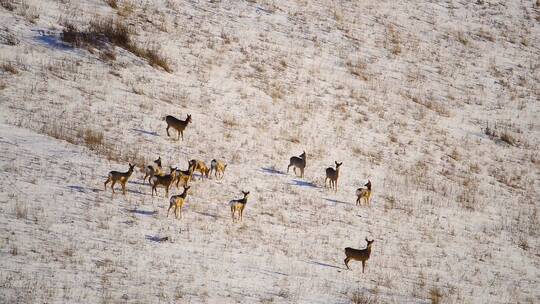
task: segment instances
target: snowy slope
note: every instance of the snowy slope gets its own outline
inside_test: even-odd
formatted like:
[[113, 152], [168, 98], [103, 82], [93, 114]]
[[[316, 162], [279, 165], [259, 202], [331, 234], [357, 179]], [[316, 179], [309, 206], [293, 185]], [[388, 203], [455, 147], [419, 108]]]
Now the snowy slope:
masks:
[[[0, 121], [2, 190], [0, 204], [0, 302], [128, 302], [132, 303], [185, 302], [349, 303], [358, 295], [380, 302], [437, 302], [462, 303], [540, 302], [539, 209], [540, 199], [539, 10], [534, 1], [419, 1], [415, 3], [335, 1], [119, 1], [116, 9], [101, 1], [6, 1], [0, 6]], [[168, 199], [161, 194], [153, 198], [139, 168], [161, 155], [165, 165], [186, 169], [188, 159], [223, 159], [229, 164], [223, 180], [194, 180], [182, 221], [166, 217]], [[154, 49], [171, 63], [169, 73], [122, 47], [112, 46], [116, 59], [105, 59], [101, 50], [71, 47], [60, 40], [60, 33], [67, 22], [84, 29], [97, 19], [112, 17], [130, 27], [133, 43], [142, 48]], [[128, 161], [138, 164], [125, 197], [102, 189], [109, 170], [126, 171]], [[351, 263], [353, 271], [345, 271], [343, 247], [365, 247], [364, 237], [374, 238], [373, 251], [364, 275], [360, 263]], [[183, 119], [189, 113], [194, 117], [180, 142], [167, 137], [163, 115], [174, 115]], [[227, 201], [241, 197], [240, 190], [251, 190], [243, 224], [231, 224]], [[355, 189], [369, 178], [375, 186], [372, 207], [355, 207]], [[307, 168], [304, 180], [285, 173], [289, 157], [307, 151]], [[324, 188], [324, 169], [342, 160], [338, 193]], [[488, 125], [495, 135], [485, 133]]]

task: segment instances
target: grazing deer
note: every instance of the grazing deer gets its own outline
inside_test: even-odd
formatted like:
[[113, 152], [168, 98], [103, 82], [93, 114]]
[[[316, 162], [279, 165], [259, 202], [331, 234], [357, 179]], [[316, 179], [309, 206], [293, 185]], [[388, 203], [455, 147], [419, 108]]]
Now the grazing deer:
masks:
[[194, 160], [194, 159], [190, 161], [190, 165], [194, 165], [194, 172], [198, 171], [199, 173], [200, 171], [201, 175], [200, 179], [202, 179], [204, 177], [208, 178], [210, 170], [206, 165], [204, 161], [200, 160]]
[[366, 239], [367, 245], [366, 249], [356, 249], [348, 247], [345, 250], [346, 257], [344, 261], [345, 264], [348, 270], [349, 269], [348, 262], [351, 260], [361, 261], [362, 263], [362, 273], [364, 273], [364, 269], [368, 259], [370, 258], [371, 248], [372, 244], [374, 240], [369, 241], [366, 236]]
[[126, 192], [126, 184], [128, 180], [132, 174], [135, 166], [130, 163], [129, 164], [129, 170], [126, 172], [110, 171], [108, 175], [108, 177], [104, 184], [104, 188], [106, 192], [107, 184], [112, 181], [111, 187], [113, 195], [115, 193], [114, 188], [114, 186], [116, 182], [120, 182], [120, 183], [122, 187], [122, 191], [125, 196]]
[[169, 132], [169, 128], [171, 127], [176, 130], [177, 130], [178, 134], [177, 135], [177, 140], [179, 140], [181, 134], [183, 141], [183, 132], [187, 126], [188, 124], [192, 122], [191, 116], [192, 115], [188, 114], [186, 120], [180, 120], [170, 115], [169, 115], [164, 118], [167, 124], [167, 129], [166, 127], [167, 135], [170, 136]]
[[143, 181], [143, 183], [146, 182], [147, 177], [148, 179], [149, 184], [150, 183], [153, 176], [156, 175], [163, 175], [163, 172], [161, 164], [161, 157], [157, 157], [159, 158], [153, 162], [156, 165], [148, 165], [145, 169], [145, 175]]
[[170, 201], [170, 206], [167, 213], [167, 218], [169, 214], [170, 209], [174, 207], [174, 212], [175, 216], [178, 220], [178, 217], [182, 218], [181, 214], [181, 210], [186, 199], [188, 191], [191, 187], [189, 186], [184, 185], [183, 187], [184, 189], [182, 194], [178, 195], [171, 196]]
[[164, 187], [166, 192], [165, 197], [169, 196], [168, 195], [169, 189], [173, 181], [176, 177], [176, 170], [177, 168], [170, 167], [170, 174], [162, 175], [154, 175], [152, 178], [152, 196], [154, 195], [154, 191], [155, 192], [157, 196], [157, 187], [160, 186]]
[[[233, 223], [237, 221], [239, 219], [241, 222], [243, 219], [243, 211], [247, 202], [248, 196], [250, 192], [248, 191], [249, 192], [242, 191], [244, 197], [241, 199], [230, 200], [229, 204], [231, 208], [231, 214], [233, 222]], [[237, 218], [234, 214], [238, 214]]]
[[296, 168], [299, 168], [300, 170], [301, 175], [300, 175], [303, 179], [304, 175], [304, 170], [306, 166], [306, 153], [304, 150], [303, 153], [298, 157], [294, 156], [290, 158], [290, 162], [287, 169], [287, 174], [289, 171], [289, 169], [292, 165], [295, 174], [296, 176]]
[[220, 173], [220, 179], [222, 179], [224, 175], [224, 172], [227, 166], [227, 164], [226, 164], [220, 160], [213, 159], [211, 162], [211, 166], [209, 174], [211, 176], [212, 171], [214, 171], [215, 177], [218, 178], [218, 173]]
[[335, 160], [336, 168], [336, 169], [330, 167], [326, 169], [325, 187], [326, 187], [326, 183], [328, 179], [330, 182], [330, 188], [334, 188], [337, 193], [337, 183], [339, 175], [339, 171], [340, 167], [343, 163], [339, 163], [336, 161]]
[[177, 169], [176, 172], [176, 188], [178, 189], [180, 183], [182, 183], [182, 185], [188, 185], [188, 184], [191, 180], [194, 171], [194, 167], [195, 167], [193, 162], [189, 161], [188, 164], [188, 170], [181, 170]]
[[357, 197], [356, 204], [357, 205], [361, 205], [361, 200], [363, 199], [366, 205], [369, 205], [370, 198], [372, 193], [370, 180], [368, 180], [368, 181], [364, 186], [357, 189], [356, 192]]

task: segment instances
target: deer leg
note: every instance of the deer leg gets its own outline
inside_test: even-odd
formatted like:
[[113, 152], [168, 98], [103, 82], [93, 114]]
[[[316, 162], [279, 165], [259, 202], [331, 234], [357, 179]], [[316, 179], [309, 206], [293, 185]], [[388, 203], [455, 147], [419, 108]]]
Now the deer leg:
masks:
[[112, 192], [113, 193], [115, 193], [114, 188], [114, 184], [115, 186], [116, 181], [112, 180], [111, 186]]
[[348, 263], [350, 260], [350, 258], [348, 257], [344, 259], [344, 262], [348, 270], [349, 269], [350, 269], [348, 265]]
[[156, 184], [155, 183], [152, 187], [152, 196], [154, 196], [154, 190], [156, 192], [156, 196], [157, 194]]
[[304, 168], [301, 168], [301, 178], [305, 177], [304, 176]]
[[362, 261], [362, 273], [364, 273], [364, 269], [365, 267], [366, 261]]
[[289, 173], [289, 171], [291, 164], [289, 164], [287, 168], [287, 173]]
[[167, 130], [167, 135], [170, 137], [169, 131], [170, 125], [167, 125], [166, 132]]
[[124, 182], [125, 183], [121, 183], [123, 195], [127, 194], [126, 193], [126, 183]]
[[110, 178], [108, 178], [104, 184], [104, 189], [106, 192], [106, 187], [109, 182], [110, 182]]
[[182, 142], [183, 140], [183, 131], [180, 131], [181, 136], [182, 138]]
[[170, 210], [173, 206], [173, 204], [170, 204], [170, 207], [168, 208], [167, 217], [167, 219], [170, 211]]

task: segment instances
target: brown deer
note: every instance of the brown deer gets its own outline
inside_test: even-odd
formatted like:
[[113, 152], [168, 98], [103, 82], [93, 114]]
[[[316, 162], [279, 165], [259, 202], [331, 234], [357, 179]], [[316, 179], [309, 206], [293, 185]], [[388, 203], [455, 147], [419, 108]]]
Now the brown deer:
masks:
[[148, 165], [145, 169], [145, 175], [143, 181], [143, 183], [146, 182], [147, 177], [148, 179], [149, 184], [151, 180], [154, 175], [161, 175], [163, 174], [163, 170], [161, 164], [161, 157], [158, 157], [153, 163], [156, 165]]
[[194, 159], [190, 161], [190, 164], [194, 164], [194, 172], [199, 171], [201, 174], [200, 180], [201, 179], [204, 177], [208, 178], [210, 170], [206, 165], [204, 161], [200, 160], [196, 160]]
[[192, 122], [191, 116], [192, 115], [188, 114], [186, 120], [182, 120], [178, 119], [173, 116], [169, 115], [164, 118], [167, 124], [167, 129], [166, 127], [167, 135], [170, 136], [169, 132], [169, 128], [171, 127], [176, 130], [177, 130], [178, 134], [177, 136], [177, 140], [179, 140], [181, 134], [183, 141], [183, 132], [187, 126], [188, 124]]
[[364, 186], [357, 189], [356, 192], [357, 197], [356, 204], [357, 205], [361, 205], [361, 200], [363, 199], [366, 205], [369, 205], [369, 203], [371, 196], [372, 192], [370, 179], [368, 181]]
[[188, 165], [188, 170], [181, 170], [177, 169], [176, 172], [176, 188], [178, 189], [180, 183], [183, 185], [188, 185], [188, 184], [191, 180], [192, 176], [194, 172], [195, 164], [189, 160]]
[[125, 196], [126, 192], [126, 184], [128, 181], [133, 172], [135, 166], [130, 163], [129, 164], [129, 170], [126, 172], [110, 171], [108, 175], [108, 177], [104, 184], [104, 188], [106, 192], [107, 184], [112, 181], [111, 187], [113, 195], [115, 193], [114, 188], [114, 186], [116, 182], [120, 182], [120, 183], [122, 187], [122, 191]]
[[170, 201], [170, 206], [167, 213], [167, 218], [169, 214], [170, 209], [174, 207], [174, 210], [175, 218], [178, 219], [178, 217], [182, 218], [181, 211], [182, 208], [187, 196], [188, 191], [191, 187], [189, 186], [184, 185], [183, 187], [184, 189], [182, 194], [178, 195], [171, 196]]
[[154, 175], [152, 178], [152, 196], [154, 195], [154, 191], [155, 192], [157, 196], [157, 186], [161, 186], [165, 188], [165, 197], [168, 197], [169, 189], [173, 181], [176, 177], [176, 170], [177, 168], [170, 167], [170, 174], [162, 175]]
[[348, 262], [351, 260], [361, 261], [362, 263], [362, 273], [364, 273], [364, 269], [368, 259], [370, 258], [371, 251], [371, 247], [374, 240], [369, 241], [366, 236], [367, 247], [364, 249], [356, 249], [348, 247], [345, 250], [346, 257], [344, 261], [345, 264], [348, 270], [349, 269]]
[[[214, 171], [215, 177], [218, 178], [222, 179], [224, 175], [224, 172], [227, 166], [227, 164], [226, 164], [220, 160], [213, 159], [211, 162], [211, 165], [209, 175], [211, 176], [212, 171]], [[218, 174], [220, 174], [220, 177], [218, 177]]]
[[[238, 199], [232, 200], [229, 203], [229, 204], [231, 208], [231, 214], [232, 218], [234, 224], [237, 220], [243, 221], [243, 211], [247, 203], [248, 196], [250, 192], [248, 191], [249, 192], [242, 191], [243, 195], [244, 195], [242, 199]], [[234, 214], [238, 214], [237, 218]]]
[[326, 187], [326, 183], [328, 179], [330, 182], [329, 184], [331, 189], [335, 189], [336, 193], [338, 188], [337, 183], [339, 177], [339, 173], [340, 167], [343, 163], [344, 162], [339, 163], [335, 160], [336, 169], [330, 167], [326, 169], [325, 187]]
[[290, 158], [290, 162], [287, 169], [287, 173], [289, 172], [289, 168], [293, 165], [293, 169], [296, 176], [297, 175], [296, 171], [296, 167], [300, 169], [300, 177], [304, 178], [304, 170], [306, 166], [306, 153], [304, 150], [303, 153], [298, 157], [294, 156]]

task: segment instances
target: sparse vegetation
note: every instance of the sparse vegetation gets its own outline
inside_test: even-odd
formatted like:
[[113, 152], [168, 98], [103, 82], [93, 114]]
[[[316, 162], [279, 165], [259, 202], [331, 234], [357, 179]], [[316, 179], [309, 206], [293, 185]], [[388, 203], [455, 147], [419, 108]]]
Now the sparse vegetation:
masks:
[[18, 70], [15, 65], [11, 62], [3, 62], [1, 66], [2, 70], [13, 75], [18, 74]]
[[16, 7], [15, 8], [14, 0], [0, 0], [0, 6], [9, 11], [14, 11]]
[[359, 291], [355, 291], [351, 293], [350, 298], [350, 303], [355, 304], [375, 304], [379, 303], [376, 299], [368, 295], [367, 296], [365, 292]]
[[440, 304], [443, 298], [443, 295], [439, 288], [435, 287], [432, 287], [429, 292], [431, 304]]
[[104, 0], [110, 7], [114, 9], [118, 9], [118, 1], [116, 0]]
[[90, 49], [95, 48], [103, 50], [101, 57], [107, 60], [114, 60], [116, 57], [115, 51], [110, 48], [113, 46], [121, 47], [139, 57], [147, 60], [149, 64], [155, 67], [160, 67], [169, 73], [173, 71], [170, 64], [169, 60], [162, 55], [158, 49], [154, 48], [144, 48], [137, 45], [132, 39], [132, 29], [125, 23], [119, 19], [97, 18], [91, 21], [87, 30], [81, 30], [70, 23], [66, 23], [61, 36], [62, 40], [76, 47]]

